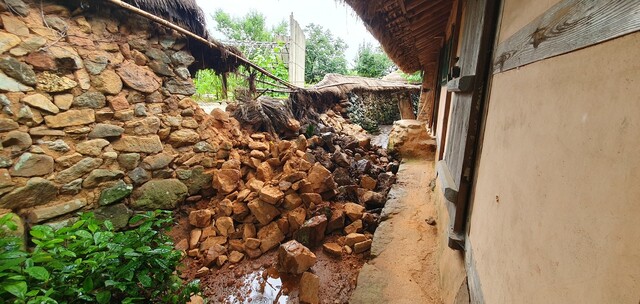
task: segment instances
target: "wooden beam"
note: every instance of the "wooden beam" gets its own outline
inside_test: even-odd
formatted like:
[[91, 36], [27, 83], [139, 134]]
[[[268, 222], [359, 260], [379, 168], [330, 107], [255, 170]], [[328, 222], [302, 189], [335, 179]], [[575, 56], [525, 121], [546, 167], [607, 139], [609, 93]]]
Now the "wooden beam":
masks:
[[493, 59], [494, 74], [502, 72], [551, 57], [567, 53], [631, 33], [640, 30], [640, 1], [634, 0], [564, 0], [551, 8], [542, 15], [500, 44]]

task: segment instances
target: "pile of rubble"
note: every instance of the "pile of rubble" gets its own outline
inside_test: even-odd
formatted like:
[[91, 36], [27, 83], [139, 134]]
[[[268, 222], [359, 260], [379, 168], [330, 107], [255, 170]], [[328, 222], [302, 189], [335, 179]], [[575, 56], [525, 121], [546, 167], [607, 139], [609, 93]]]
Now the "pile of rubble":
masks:
[[[306, 138], [303, 134], [294, 140], [277, 140], [265, 133], [251, 134], [249, 138], [231, 150], [228, 160], [221, 162], [213, 174], [213, 186], [216, 194], [206, 205], [189, 213], [189, 224], [193, 227], [188, 238], [179, 241], [176, 247], [202, 262], [201, 276], [206, 274], [210, 268], [228, 263], [237, 263], [246, 257], [255, 259], [288, 239], [293, 239], [310, 248], [322, 245], [327, 253], [337, 257], [345, 253], [362, 253], [368, 250], [371, 244], [371, 234], [377, 227], [380, 211], [386, 200], [386, 195], [395, 180], [394, 172], [397, 168], [397, 162], [382, 149], [370, 146], [368, 137], [357, 138], [344, 132], [353, 133], [342, 117], [330, 112], [323, 116], [323, 122], [318, 128], [319, 134]], [[327, 234], [343, 235], [337, 243], [322, 244]]]

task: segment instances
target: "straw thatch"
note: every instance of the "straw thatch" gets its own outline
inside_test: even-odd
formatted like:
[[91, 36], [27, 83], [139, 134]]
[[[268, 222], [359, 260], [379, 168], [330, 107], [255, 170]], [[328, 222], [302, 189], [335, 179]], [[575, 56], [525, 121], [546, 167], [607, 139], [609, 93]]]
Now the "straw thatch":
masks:
[[205, 24], [205, 17], [203, 11], [197, 4], [195, 0], [123, 0], [126, 2], [141, 9], [181, 26], [202, 37], [206, 38], [208, 35]]
[[326, 74], [324, 79], [308, 90], [317, 91], [324, 95], [331, 95], [340, 100], [346, 99], [348, 93], [355, 92], [360, 92], [364, 91], [369, 92], [387, 92], [420, 90], [420, 86], [408, 84], [404, 81], [393, 81], [355, 76], [348, 76], [337, 74]]
[[436, 62], [439, 55], [439, 51], [444, 39], [448, 21], [451, 13], [453, 0], [343, 0], [358, 14], [374, 37], [381, 43], [385, 51], [401, 70], [407, 73], [412, 73], [420, 70], [424, 70], [427, 65]]

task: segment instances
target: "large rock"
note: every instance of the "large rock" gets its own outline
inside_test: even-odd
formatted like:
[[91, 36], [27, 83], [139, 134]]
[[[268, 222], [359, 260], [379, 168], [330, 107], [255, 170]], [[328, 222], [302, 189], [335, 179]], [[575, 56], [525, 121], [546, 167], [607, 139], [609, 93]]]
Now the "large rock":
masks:
[[62, 128], [72, 126], [76, 126], [89, 124], [95, 122], [95, 115], [94, 110], [90, 109], [84, 109], [80, 110], [71, 110], [58, 114], [54, 116], [46, 116], [44, 117], [46, 125], [50, 128]]
[[14, 79], [6, 75], [2, 72], [0, 72], [0, 92], [26, 92], [33, 91], [33, 88], [25, 85]]
[[102, 124], [96, 124], [93, 129], [88, 135], [89, 138], [102, 138], [119, 137], [124, 132], [123, 128], [115, 125], [100, 123]]
[[173, 132], [172, 131], [170, 135], [168, 141], [172, 146], [179, 147], [188, 145], [192, 145], [200, 141], [200, 137], [198, 133], [193, 130], [189, 129], [182, 129]]
[[123, 84], [120, 78], [114, 71], [110, 70], [105, 70], [105, 71], [96, 76], [91, 79], [92, 84], [95, 89], [103, 93], [111, 95], [115, 95], [119, 93], [123, 88]]
[[195, 226], [193, 227], [204, 228], [210, 226], [211, 224], [212, 215], [213, 215], [212, 211], [208, 209], [203, 209], [199, 210], [191, 211], [189, 214], [188, 220], [190, 225]]
[[147, 170], [158, 170], [166, 167], [173, 161], [176, 156], [168, 153], [159, 153], [161, 154], [152, 155], [145, 158], [142, 162], [141, 167]]
[[124, 172], [118, 170], [98, 169], [94, 169], [87, 177], [83, 183], [83, 188], [94, 188], [102, 183], [122, 179], [124, 176]]
[[99, 109], [105, 107], [106, 103], [106, 99], [105, 95], [100, 92], [87, 92], [75, 97], [73, 102], [73, 106], [78, 107], [83, 107], [95, 109]]
[[319, 292], [320, 284], [320, 280], [318, 276], [309, 272], [305, 272], [300, 279], [299, 290], [300, 303], [318, 304], [320, 303]]
[[124, 136], [112, 144], [113, 149], [119, 151], [125, 152], [148, 153], [157, 153], [162, 151], [163, 147], [162, 143], [157, 135], [147, 137], [135, 136]]
[[4, 32], [0, 32], [0, 54], [4, 53], [5, 52], [18, 45], [21, 41], [21, 40], [18, 36], [8, 33]]
[[178, 204], [184, 201], [188, 195], [188, 188], [183, 183], [176, 179], [165, 179], [161, 180], [153, 180], [146, 183], [134, 191], [132, 196], [133, 200], [131, 206], [136, 209], [147, 210], [163, 209], [168, 210], [176, 208]]
[[4, 196], [0, 200], [0, 208], [9, 209], [19, 209], [28, 208], [45, 204], [55, 199], [58, 189], [53, 183], [45, 179], [37, 177], [34, 177], [27, 181], [25, 186], [17, 188]]
[[89, 173], [93, 170], [99, 167], [103, 162], [103, 160], [99, 158], [84, 158], [72, 166], [58, 173], [56, 177], [55, 181], [62, 184], [65, 184], [77, 179]]
[[333, 179], [329, 170], [328, 170], [318, 162], [316, 162], [308, 173], [307, 181], [311, 184], [310, 185], [312, 191], [306, 191], [308, 192], [321, 193], [333, 188], [332, 184], [334, 183]]
[[28, 64], [23, 63], [12, 57], [7, 57], [0, 59], [0, 69], [9, 76], [15, 79], [24, 84], [31, 86], [35, 86], [37, 81], [35, 72], [33, 70]]
[[37, 77], [37, 88], [41, 91], [52, 93], [66, 91], [76, 87], [78, 83], [66, 77], [57, 75], [49, 72], [44, 72]]
[[[162, 84], [162, 79], [159, 77], [152, 71], [148, 68], [139, 66], [130, 61], [125, 61], [116, 71], [126, 85], [135, 90], [145, 93], [152, 93], [160, 88]], [[184, 94], [188, 96], [193, 94]]]
[[39, 223], [62, 215], [67, 214], [82, 208], [87, 205], [87, 201], [84, 199], [73, 199], [73, 200], [43, 207], [39, 207], [29, 211], [27, 214], [27, 219], [32, 223]]
[[76, 151], [84, 155], [97, 156], [101, 156], [103, 148], [110, 144], [108, 140], [102, 139], [93, 139], [76, 144]]
[[94, 211], [96, 219], [102, 221], [109, 220], [113, 225], [115, 229], [121, 229], [127, 227], [129, 220], [133, 213], [125, 204], [121, 203], [122, 204], [117, 204], [108, 206], [104, 206], [99, 208]]
[[131, 134], [140, 135], [157, 134], [161, 126], [161, 120], [156, 117], [147, 117], [145, 118], [139, 119], [131, 121], [127, 121], [124, 126], [126, 133]]
[[262, 200], [270, 204], [275, 205], [281, 201], [284, 197], [284, 193], [277, 188], [278, 187], [270, 186], [266, 186], [262, 188], [261, 188], [259, 196]]
[[303, 245], [295, 240], [292, 240], [281, 245], [278, 250], [278, 256], [277, 263], [278, 271], [281, 272], [295, 274], [302, 274], [314, 265], [317, 260], [316, 255]]
[[165, 83], [165, 87], [170, 93], [188, 96], [194, 95], [196, 92], [196, 90], [192, 80], [183, 80], [176, 78], [171, 78]]
[[262, 201], [258, 199], [248, 202], [248, 207], [251, 211], [251, 212], [262, 225], [265, 225], [271, 222], [274, 218], [280, 214], [279, 210], [274, 206], [268, 203]]
[[313, 248], [322, 244], [322, 241], [324, 238], [328, 221], [327, 217], [324, 215], [320, 215], [311, 218], [305, 222], [303, 226], [298, 230], [294, 233], [293, 238], [304, 245]]
[[345, 214], [348, 216], [351, 221], [355, 221], [361, 219], [365, 210], [365, 207], [361, 205], [353, 203], [346, 203], [344, 207]]
[[60, 112], [58, 107], [52, 102], [48, 98], [41, 94], [35, 94], [24, 97], [22, 100], [24, 103], [32, 107], [43, 110], [49, 113], [56, 114]]
[[285, 236], [280, 229], [276, 222], [273, 222], [261, 228], [257, 233], [257, 237], [261, 242], [260, 246], [260, 250], [264, 253], [277, 246], [285, 239]]
[[31, 147], [32, 143], [32, 140], [29, 134], [27, 133], [15, 130], [16, 131], [11, 131], [2, 137], [2, 145], [5, 149], [10, 148], [14, 151], [23, 151]]
[[110, 205], [118, 202], [129, 196], [133, 190], [133, 186], [127, 184], [121, 180], [114, 185], [103, 190], [102, 191], [98, 200], [99, 205]]
[[16, 162], [13, 167], [9, 171], [12, 176], [23, 177], [43, 176], [49, 174], [53, 172], [54, 164], [53, 158], [47, 155], [33, 154], [28, 152], [21, 155]]
[[217, 190], [224, 194], [233, 192], [238, 186], [240, 180], [242, 176], [240, 171], [235, 169], [221, 169], [214, 172], [213, 179], [213, 187]]
[[430, 136], [424, 122], [416, 120], [399, 120], [394, 123], [389, 137], [388, 150], [398, 152], [402, 157], [413, 158], [434, 159], [435, 156], [436, 146], [435, 140]]
[[17, 129], [19, 126], [19, 124], [13, 120], [8, 118], [0, 118], [0, 132], [3, 132]]

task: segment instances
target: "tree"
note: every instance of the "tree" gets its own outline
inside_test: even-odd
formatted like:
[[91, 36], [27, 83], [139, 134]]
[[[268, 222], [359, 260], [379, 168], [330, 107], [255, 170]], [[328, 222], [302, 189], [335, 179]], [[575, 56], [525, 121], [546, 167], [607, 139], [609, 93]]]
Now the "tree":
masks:
[[[212, 16], [216, 23], [216, 29], [222, 33], [229, 40], [233, 40], [239, 42], [238, 46], [246, 58], [269, 71], [278, 77], [285, 80], [288, 79], [288, 70], [281, 54], [285, 43], [277, 38], [287, 35], [288, 31], [288, 23], [285, 19], [277, 25], [271, 28], [267, 26], [265, 16], [259, 12], [253, 11], [241, 17], [233, 17], [227, 13], [221, 10], [216, 10]], [[277, 44], [261, 44], [252, 42], [274, 42]], [[200, 81], [203, 85], [208, 82]]]
[[305, 78], [307, 83], [315, 83], [321, 80], [325, 74], [332, 73], [347, 74], [347, 61], [345, 56], [345, 52], [348, 46], [341, 38], [335, 38], [329, 30], [325, 30], [322, 26], [315, 24], [310, 24], [305, 28], [306, 40]]
[[359, 47], [356, 59], [355, 70], [359, 76], [377, 78], [384, 76], [390, 73], [393, 66], [392, 62], [380, 47], [375, 48], [371, 43], [364, 42]]

